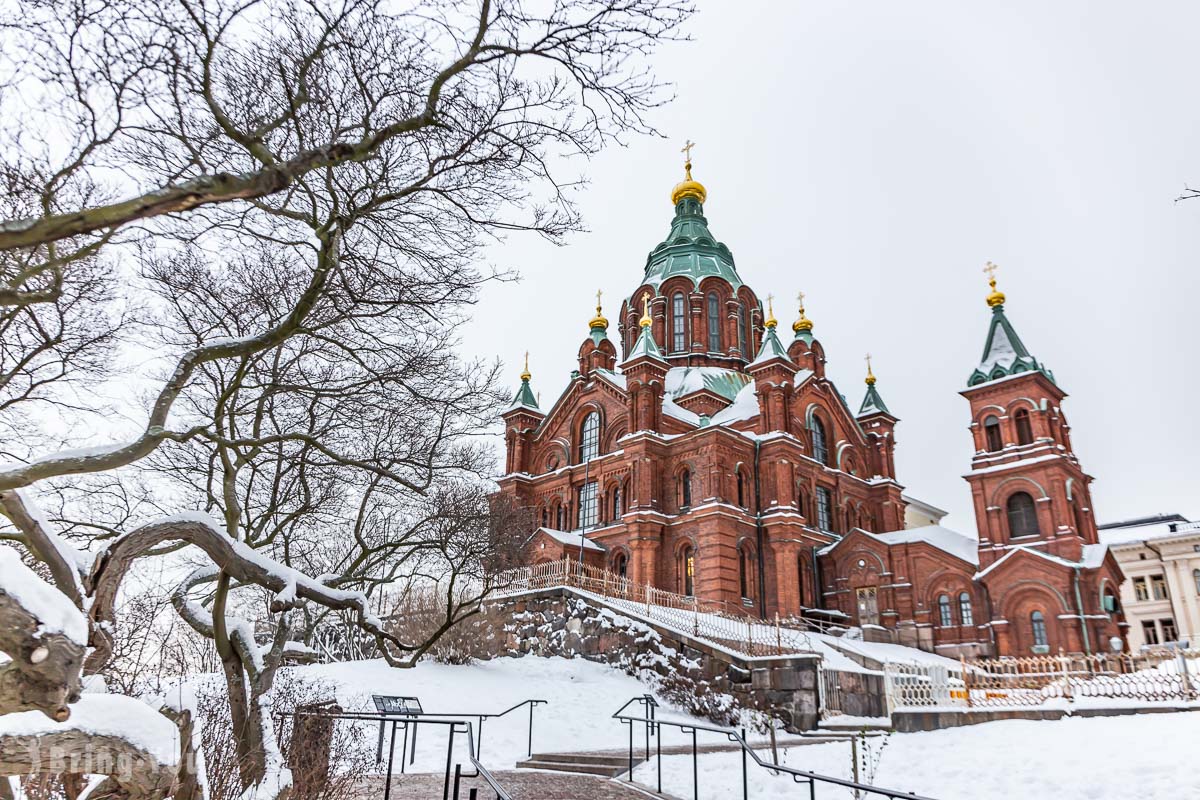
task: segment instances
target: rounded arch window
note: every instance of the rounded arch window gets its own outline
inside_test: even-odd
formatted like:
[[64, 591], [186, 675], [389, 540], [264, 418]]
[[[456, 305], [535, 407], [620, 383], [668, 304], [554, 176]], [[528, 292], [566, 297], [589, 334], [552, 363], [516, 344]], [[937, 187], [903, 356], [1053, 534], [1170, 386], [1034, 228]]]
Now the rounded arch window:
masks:
[[684, 294], [680, 292], [675, 292], [672, 297], [672, 351], [681, 352], [687, 350], [686, 333], [686, 304]]
[[748, 323], [746, 311], [744, 304], [739, 303], [737, 312], [738, 330], [739, 351], [743, 357], [748, 357], [749, 339], [745, 332], [748, 330]]
[[679, 475], [680, 491], [680, 507], [690, 507], [692, 501], [691, 482], [691, 475], [689, 470], [685, 468]]
[[751, 583], [752, 569], [751, 558], [750, 554], [745, 547], [739, 547], [738, 551], [739, 559], [739, 578], [741, 597], [747, 599], [753, 597]]
[[600, 416], [598, 412], [592, 411], [585, 417], [581, 427], [579, 454], [579, 462], [585, 462], [598, 456], [600, 447]]
[[973, 613], [971, 597], [969, 593], [964, 591], [959, 596], [959, 607], [961, 623], [964, 626], [973, 624]]
[[716, 292], [710, 292], [707, 296], [707, 315], [708, 351], [716, 353], [721, 351], [721, 323], [720, 298]]
[[621, 578], [625, 578], [627, 574], [628, 564], [628, 557], [623, 551], [619, 551], [614, 555], [612, 565], [612, 571]]
[[612, 492], [611, 505], [611, 519], [617, 522], [624, 512], [622, 486], [619, 484], [614, 487]]
[[953, 625], [953, 619], [950, 599], [948, 595], [943, 594], [938, 597], [937, 603], [939, 616], [939, 624], [943, 627], [948, 627]]
[[695, 549], [689, 545], [680, 550], [678, 562], [679, 583], [681, 593], [687, 596], [694, 596], [695, 580]]
[[813, 454], [813, 458], [823, 464], [828, 465], [829, 459], [829, 451], [827, 433], [825, 426], [819, 418], [814, 415], [812, 419], [812, 423], [810, 433], [812, 442]]
[[984, 427], [986, 446], [987, 450], [993, 452], [1001, 450], [1003, 446], [1002, 437], [999, 419], [995, 415], [991, 415], [984, 419]]
[[1032, 444], [1033, 438], [1030, 415], [1027, 409], [1022, 408], [1015, 412], [1014, 417], [1018, 444], [1023, 445]]
[[1036, 536], [1040, 534], [1037, 518], [1035, 503], [1032, 497], [1026, 492], [1016, 492], [1007, 499], [1006, 508], [1010, 537], [1015, 538], [1021, 537]]
[[1044, 615], [1040, 610], [1035, 610], [1030, 614], [1031, 631], [1034, 645], [1039, 648], [1044, 648], [1048, 647], [1048, 641]]

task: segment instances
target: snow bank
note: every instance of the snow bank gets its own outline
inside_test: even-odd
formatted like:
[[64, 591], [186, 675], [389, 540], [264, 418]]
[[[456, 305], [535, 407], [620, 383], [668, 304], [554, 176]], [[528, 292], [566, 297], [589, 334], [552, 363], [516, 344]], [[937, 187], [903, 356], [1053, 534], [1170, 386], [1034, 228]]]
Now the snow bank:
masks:
[[0, 716], [0, 738], [7, 736], [39, 736], [74, 730], [97, 736], [109, 736], [124, 740], [154, 758], [160, 765], [171, 766], [178, 764], [181, 744], [178, 728], [171, 720], [144, 703], [128, 696], [85, 693], [78, 702], [71, 705], [71, 717], [64, 723], [55, 722], [39, 711], [18, 712]]
[[88, 632], [87, 622], [83, 615], [64, 594], [40, 578], [22, 562], [16, 550], [6, 547], [0, 547], [0, 590], [14, 598], [17, 602], [40, 620], [42, 633], [58, 633], [64, 635], [77, 644], [86, 645]]

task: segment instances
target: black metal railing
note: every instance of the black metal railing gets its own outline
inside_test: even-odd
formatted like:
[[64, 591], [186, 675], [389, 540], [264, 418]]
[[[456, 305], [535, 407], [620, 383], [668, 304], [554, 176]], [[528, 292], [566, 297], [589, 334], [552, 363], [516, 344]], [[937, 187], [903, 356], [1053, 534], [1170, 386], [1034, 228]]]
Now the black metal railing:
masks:
[[[293, 718], [303, 717], [376, 723], [380, 724], [380, 744], [376, 756], [376, 764], [383, 763], [383, 741], [388, 741], [383, 800], [390, 800], [395, 761], [396, 741], [399, 732], [403, 732], [400, 763], [400, 774], [405, 774], [405, 752], [409, 750], [410, 738], [412, 743], [410, 757], [415, 760], [416, 728], [421, 725], [443, 726], [447, 732], [446, 755], [443, 784], [443, 800], [459, 800], [461, 778], [480, 778], [495, 792], [496, 800], [514, 800], [480, 760], [475, 727], [469, 719], [450, 719], [430, 718], [444, 715], [401, 713], [342, 712], [297, 710], [288, 714], [277, 714], [278, 719], [289, 716]], [[454, 763], [454, 749], [456, 737], [465, 733], [468, 757], [475, 771], [471, 773], [463, 772], [461, 762]], [[547, 701], [524, 701], [505, 711], [494, 714], [472, 714], [469, 716], [488, 718], [502, 716], [528, 703], [541, 704]], [[476, 800], [476, 789], [470, 789], [470, 800]]]
[[[865, 795], [875, 795], [893, 799], [918, 800], [934, 800], [914, 793], [875, 786], [764, 761], [746, 741], [745, 731], [682, 721], [660, 719], [655, 712], [658, 704], [651, 695], [643, 695], [627, 701], [612, 717], [629, 726], [628, 771], [626, 780], [633, 783], [634, 763], [634, 724], [641, 723], [645, 729], [645, 761], [650, 759], [650, 740], [654, 740], [658, 792], [662, 794], [662, 727], [671, 727], [691, 736], [691, 747], [693, 782], [693, 800], [698, 800], [698, 731], [720, 734], [740, 746], [742, 769], [742, 800], [749, 799], [749, 761], [775, 775], [785, 774], [790, 776], [796, 784], [808, 784], [810, 800], [815, 800], [817, 783], [837, 786], [853, 790], [857, 799]], [[641, 704], [645, 710], [644, 716], [634, 716], [623, 712], [634, 703]]]

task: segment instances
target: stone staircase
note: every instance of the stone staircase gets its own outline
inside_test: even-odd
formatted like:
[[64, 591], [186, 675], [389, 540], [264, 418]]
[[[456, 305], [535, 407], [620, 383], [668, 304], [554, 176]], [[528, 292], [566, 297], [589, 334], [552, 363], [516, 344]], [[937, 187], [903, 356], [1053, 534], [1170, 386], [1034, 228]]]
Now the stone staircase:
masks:
[[[578, 753], [535, 753], [529, 759], [517, 763], [517, 769], [534, 769], [587, 774], [610, 778], [627, 773], [629, 766], [628, 754], [601, 752], [590, 753], [580, 752]], [[635, 767], [644, 760], [635, 753], [634, 762]]]

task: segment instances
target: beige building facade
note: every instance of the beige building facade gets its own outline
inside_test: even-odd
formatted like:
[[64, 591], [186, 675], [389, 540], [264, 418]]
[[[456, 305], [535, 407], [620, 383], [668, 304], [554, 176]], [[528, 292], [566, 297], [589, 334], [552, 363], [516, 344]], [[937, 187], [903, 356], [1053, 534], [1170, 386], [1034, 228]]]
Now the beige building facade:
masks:
[[1109, 546], [1126, 576], [1119, 594], [1128, 626], [1128, 644], [1132, 650], [1188, 640], [1194, 648], [1200, 643], [1200, 522], [1193, 522], [1178, 514], [1161, 514], [1157, 516], [1099, 525], [1100, 541]]

